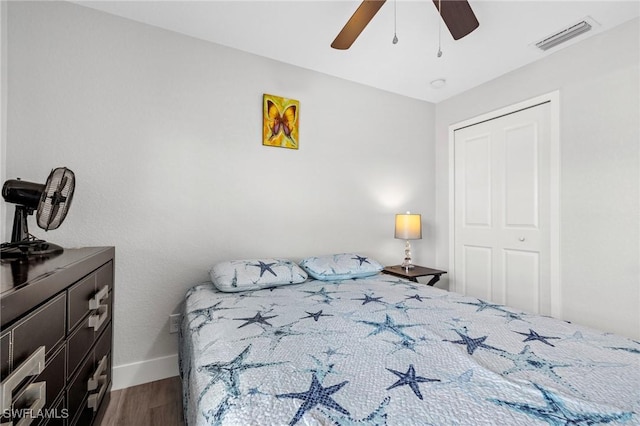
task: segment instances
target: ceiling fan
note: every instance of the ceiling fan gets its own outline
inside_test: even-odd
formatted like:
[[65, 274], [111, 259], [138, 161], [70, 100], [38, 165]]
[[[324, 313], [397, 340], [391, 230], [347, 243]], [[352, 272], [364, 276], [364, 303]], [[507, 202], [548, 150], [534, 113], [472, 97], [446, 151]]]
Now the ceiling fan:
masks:
[[[479, 26], [479, 22], [469, 4], [466, 0], [432, 0], [435, 6], [449, 30], [455, 41], [467, 35], [473, 31]], [[359, 6], [332, 43], [330, 47], [341, 50], [344, 50], [349, 48], [387, 0], [363, 0]]]

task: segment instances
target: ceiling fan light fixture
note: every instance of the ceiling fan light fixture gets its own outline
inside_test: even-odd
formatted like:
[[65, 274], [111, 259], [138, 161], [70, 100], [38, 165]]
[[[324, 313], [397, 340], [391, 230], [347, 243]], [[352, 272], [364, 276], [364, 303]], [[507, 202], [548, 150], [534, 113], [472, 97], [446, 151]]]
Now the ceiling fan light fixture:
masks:
[[579, 22], [552, 34], [535, 43], [536, 47], [544, 51], [545, 51], [561, 44], [589, 31], [594, 27], [594, 22], [586, 18]]

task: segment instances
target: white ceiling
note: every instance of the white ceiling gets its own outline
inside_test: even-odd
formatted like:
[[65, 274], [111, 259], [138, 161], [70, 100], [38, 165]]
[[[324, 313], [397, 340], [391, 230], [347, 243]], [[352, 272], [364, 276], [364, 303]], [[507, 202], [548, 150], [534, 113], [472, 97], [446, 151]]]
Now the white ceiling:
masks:
[[[510, 71], [554, 53], [560, 49], [640, 16], [640, 0], [614, 1], [529, 1], [517, 0], [503, 1], [469, 0], [481, 26], [465, 38], [454, 41], [443, 23], [441, 39], [443, 55], [437, 58], [439, 25], [438, 13], [431, 0], [399, 0], [395, 3], [398, 44], [392, 44], [394, 32], [394, 0], [388, 0], [348, 51], [332, 50], [330, 44], [361, 1], [298, 0], [294, 1], [273, 0], [191, 1], [97, 1], [89, 0], [76, 3], [124, 17], [277, 60], [407, 96], [436, 103]], [[587, 17], [598, 24], [590, 32], [546, 52], [532, 46], [538, 41]], [[438, 89], [431, 88], [430, 82], [441, 78], [447, 79], [445, 87]]]

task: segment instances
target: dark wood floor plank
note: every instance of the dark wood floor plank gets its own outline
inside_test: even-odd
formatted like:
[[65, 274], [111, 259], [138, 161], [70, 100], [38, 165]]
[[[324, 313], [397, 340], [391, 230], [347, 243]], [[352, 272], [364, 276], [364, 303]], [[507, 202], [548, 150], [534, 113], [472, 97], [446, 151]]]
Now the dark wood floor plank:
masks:
[[101, 425], [104, 426], [116, 426], [116, 414], [118, 411], [118, 405], [121, 401], [120, 397], [122, 396], [123, 390], [112, 391], [111, 394], [109, 405], [103, 417]]
[[111, 400], [104, 417], [101, 426], [154, 426], [158, 425], [169, 426], [184, 426], [182, 406], [182, 398], [181, 383], [178, 376], [111, 392]]
[[149, 409], [150, 414], [149, 417], [151, 425], [180, 425], [184, 424], [182, 417], [182, 405], [174, 403], [172, 404], [167, 404]]

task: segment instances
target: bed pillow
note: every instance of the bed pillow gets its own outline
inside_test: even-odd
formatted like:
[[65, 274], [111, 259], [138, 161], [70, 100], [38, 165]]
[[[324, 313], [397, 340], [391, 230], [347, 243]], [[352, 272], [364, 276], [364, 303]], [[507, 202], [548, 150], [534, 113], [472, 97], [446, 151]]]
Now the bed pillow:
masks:
[[383, 268], [382, 264], [371, 258], [355, 253], [343, 253], [323, 256], [310, 257], [303, 260], [300, 265], [306, 272], [314, 278], [320, 280], [337, 280], [357, 278], [371, 276], [380, 272]]
[[266, 258], [264, 259], [258, 259], [236, 260], [221, 262], [212, 267], [210, 271], [211, 281], [217, 289], [223, 292], [235, 292], [280, 286], [305, 282], [308, 277], [307, 273], [292, 261], [285, 259]]

